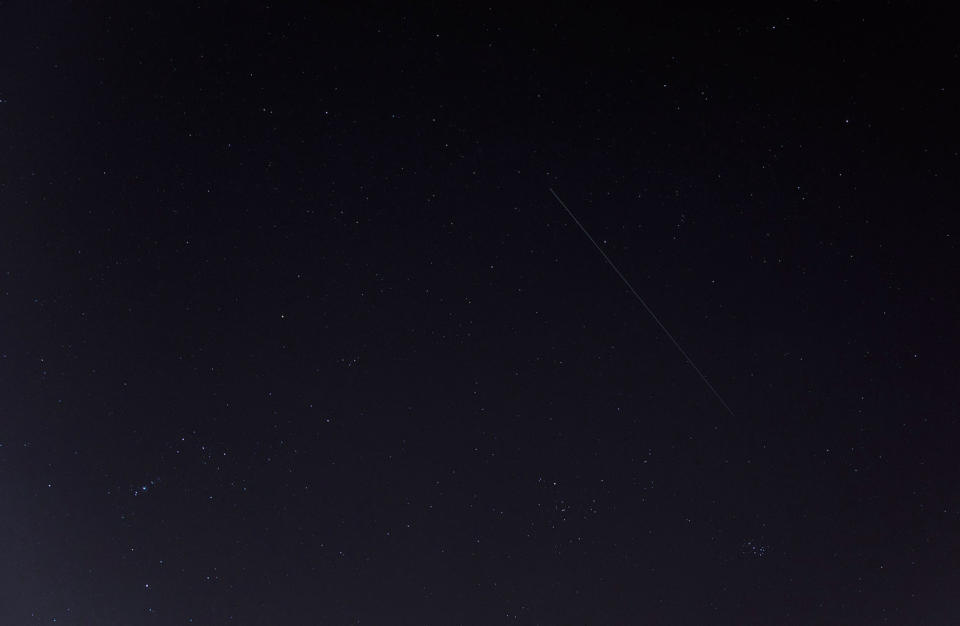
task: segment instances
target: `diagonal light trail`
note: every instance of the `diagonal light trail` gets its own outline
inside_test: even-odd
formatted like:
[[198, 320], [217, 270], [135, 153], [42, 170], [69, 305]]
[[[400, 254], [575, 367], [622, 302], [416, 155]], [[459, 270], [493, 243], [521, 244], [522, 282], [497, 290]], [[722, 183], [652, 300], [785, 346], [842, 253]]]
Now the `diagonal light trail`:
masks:
[[564, 202], [553, 189], [549, 188], [550, 192], [571, 218], [599, 252], [605, 260], [620, 278], [653, 319], [660, 328], [682, 355], [687, 362], [696, 372], [705, 384], [728, 412], [734, 417], [736, 417], [734, 412], [674, 337], [615, 264]]

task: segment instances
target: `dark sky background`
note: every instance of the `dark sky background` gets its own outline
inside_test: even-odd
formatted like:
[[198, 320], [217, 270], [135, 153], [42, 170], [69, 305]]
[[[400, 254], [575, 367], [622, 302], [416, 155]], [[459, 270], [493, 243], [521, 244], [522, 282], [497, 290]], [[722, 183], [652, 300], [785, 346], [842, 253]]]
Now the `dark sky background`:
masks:
[[[958, 37], [955, 24], [935, 9], [877, 2], [860, 14], [828, 1], [766, 11], [661, 9], [633, 12], [563, 6], [311, 8], [283, 3], [52, 3], [0, 3], [0, 623], [257, 625], [958, 624], [960, 561], [958, 163]], [[549, 193], [558, 192], [732, 407], [729, 415]]]

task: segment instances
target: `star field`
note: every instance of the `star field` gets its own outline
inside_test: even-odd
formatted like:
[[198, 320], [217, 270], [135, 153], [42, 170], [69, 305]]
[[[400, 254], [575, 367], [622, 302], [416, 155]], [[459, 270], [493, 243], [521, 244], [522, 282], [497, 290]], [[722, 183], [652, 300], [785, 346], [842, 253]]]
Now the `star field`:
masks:
[[[960, 501], [957, 491], [958, 220], [957, 35], [936, 8], [893, 4], [860, 12], [821, 1], [782, 11], [459, 7], [324, 7], [252, 3], [95, 4], [53, 3], [0, 6], [0, 579], [0, 624], [953, 624], [960, 618]], [[642, 306], [550, 193], [552, 188], [643, 299]], [[715, 396], [643, 307], [648, 304], [717, 392]]]

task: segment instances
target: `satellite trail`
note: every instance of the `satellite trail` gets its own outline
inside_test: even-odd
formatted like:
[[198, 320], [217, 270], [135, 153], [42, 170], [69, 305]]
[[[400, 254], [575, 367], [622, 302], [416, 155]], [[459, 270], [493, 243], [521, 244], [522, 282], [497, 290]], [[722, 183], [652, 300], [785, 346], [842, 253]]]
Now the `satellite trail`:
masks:
[[649, 314], [664, 333], [670, 340], [687, 362], [696, 372], [705, 384], [728, 412], [734, 417], [736, 417], [734, 412], [693, 361], [670, 332], [634, 288], [629, 281], [613, 262], [574, 214], [553, 189], [549, 188], [550, 192], [571, 218], [599, 252]]

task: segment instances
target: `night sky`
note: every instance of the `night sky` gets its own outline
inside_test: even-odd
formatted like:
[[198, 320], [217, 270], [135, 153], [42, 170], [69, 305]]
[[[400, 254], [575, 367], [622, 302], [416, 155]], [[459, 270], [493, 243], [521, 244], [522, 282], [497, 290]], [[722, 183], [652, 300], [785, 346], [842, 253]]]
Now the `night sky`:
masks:
[[[954, 23], [931, 7], [876, 2], [863, 13], [827, 1], [759, 12], [670, 8], [632, 12], [562, 5], [327, 8], [289, 3], [93, 3], [56, 1], [0, 3], [0, 624], [385, 625], [952, 625], [960, 623], [960, 361], [959, 37]], [[730, 407], [728, 411], [551, 193], [554, 189]]]

